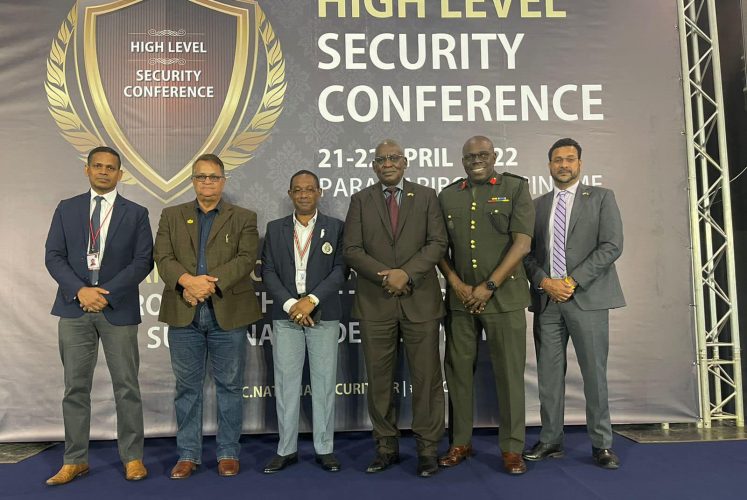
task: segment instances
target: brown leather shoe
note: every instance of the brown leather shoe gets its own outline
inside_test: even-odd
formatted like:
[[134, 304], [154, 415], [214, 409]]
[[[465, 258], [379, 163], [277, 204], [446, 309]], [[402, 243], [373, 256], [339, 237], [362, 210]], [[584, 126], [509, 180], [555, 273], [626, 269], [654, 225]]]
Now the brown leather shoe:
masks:
[[137, 459], [129, 462], [124, 465], [125, 475], [126, 480], [131, 481], [136, 481], [144, 479], [148, 474], [147, 470], [142, 461], [142, 460]]
[[239, 471], [239, 461], [236, 459], [229, 459], [221, 459], [218, 463], [218, 471], [219, 475], [224, 477], [233, 476], [237, 475]]
[[89, 468], [88, 464], [64, 464], [58, 472], [53, 476], [46, 480], [46, 485], [59, 485], [66, 484], [78, 477], [86, 474], [89, 472]]
[[465, 445], [463, 446], [451, 446], [446, 454], [438, 458], [438, 465], [442, 467], [454, 467], [473, 454], [473, 451], [471, 445]]
[[520, 453], [503, 452], [502, 454], [504, 462], [504, 468], [507, 473], [515, 475], [523, 474], [527, 471], [527, 467]]
[[170, 479], [185, 479], [190, 477], [193, 471], [197, 469], [198, 465], [192, 462], [184, 460], [179, 460], [176, 464], [172, 469], [170, 475]]

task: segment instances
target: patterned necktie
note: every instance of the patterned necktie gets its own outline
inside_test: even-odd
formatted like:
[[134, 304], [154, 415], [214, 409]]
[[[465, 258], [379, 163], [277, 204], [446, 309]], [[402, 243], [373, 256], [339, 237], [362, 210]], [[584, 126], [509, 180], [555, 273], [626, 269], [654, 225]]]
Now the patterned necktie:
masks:
[[389, 215], [392, 232], [393, 237], [396, 239], [396, 234], [398, 221], [398, 217], [399, 207], [397, 201], [397, 193], [399, 188], [395, 186], [393, 187], [389, 187], [385, 190], [390, 194], [387, 200], [387, 204]]
[[554, 215], [553, 226], [553, 242], [552, 255], [551, 276], [555, 278], [564, 278], [567, 272], [566, 267], [565, 247], [566, 229], [566, 203], [565, 196], [569, 192], [564, 190], [558, 193], [557, 203]]
[[[101, 196], [97, 196], [93, 199], [96, 203], [91, 218], [91, 230], [89, 248], [89, 253], [98, 253], [100, 246], [100, 230], [101, 202], [105, 199]], [[90, 273], [91, 284], [94, 285], [98, 284], [99, 271], [97, 270], [91, 270]], [[99, 266], [100, 264], [100, 255], [99, 257]]]

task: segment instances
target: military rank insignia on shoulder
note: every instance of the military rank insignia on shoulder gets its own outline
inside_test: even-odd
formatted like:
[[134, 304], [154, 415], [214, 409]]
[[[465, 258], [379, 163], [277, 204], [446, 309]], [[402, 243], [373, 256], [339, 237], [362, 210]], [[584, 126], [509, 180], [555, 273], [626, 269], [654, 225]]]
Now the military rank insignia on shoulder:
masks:
[[518, 175], [508, 172], [503, 172], [502, 175], [514, 178], [519, 179], [523, 181], [528, 182], [528, 179], [522, 176]]
[[449, 184], [442, 189], [443, 190], [447, 189], [453, 186], [466, 182], [466, 178], [460, 178]]

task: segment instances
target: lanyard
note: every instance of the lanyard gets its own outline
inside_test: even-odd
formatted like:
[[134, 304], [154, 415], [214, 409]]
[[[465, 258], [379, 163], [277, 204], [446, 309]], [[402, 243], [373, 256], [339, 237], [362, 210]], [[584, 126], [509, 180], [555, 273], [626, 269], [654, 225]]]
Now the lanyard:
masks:
[[102, 228], [103, 228], [104, 224], [111, 214], [113, 207], [113, 203], [108, 210], [103, 220], [100, 222], [99, 227], [95, 234], [94, 233], [92, 223], [92, 221], [89, 217], [89, 232], [91, 240], [89, 248], [94, 248], [97, 240]]
[[313, 236], [314, 226], [313, 224], [310, 228], [309, 234], [302, 249], [301, 246], [296, 228], [294, 223], [294, 240], [296, 249], [298, 252], [301, 262], [303, 262], [304, 257], [309, 249], [310, 243]]

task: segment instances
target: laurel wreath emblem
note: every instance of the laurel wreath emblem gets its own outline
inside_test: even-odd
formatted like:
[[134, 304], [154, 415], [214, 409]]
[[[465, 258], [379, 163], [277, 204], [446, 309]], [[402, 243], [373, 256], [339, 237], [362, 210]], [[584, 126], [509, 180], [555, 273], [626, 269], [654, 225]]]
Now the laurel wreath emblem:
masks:
[[[222, 159], [227, 170], [232, 170], [252, 160], [253, 153], [267, 138], [282, 112], [285, 93], [287, 88], [284, 57], [280, 43], [271, 24], [258, 4], [256, 4], [259, 33], [265, 49], [267, 61], [267, 76], [263, 98], [256, 113], [247, 126], [242, 128], [223, 149], [219, 155]], [[90, 150], [106, 143], [92, 122], [84, 122], [76, 110], [70, 97], [66, 75], [67, 55], [70, 43], [76, 32], [78, 20], [77, 1], [62, 23], [52, 43], [47, 62], [47, 76], [45, 84], [49, 112], [57, 125], [63, 138], [73, 146], [84, 162]], [[121, 182], [129, 184], [140, 184], [139, 180], [125, 170]]]

